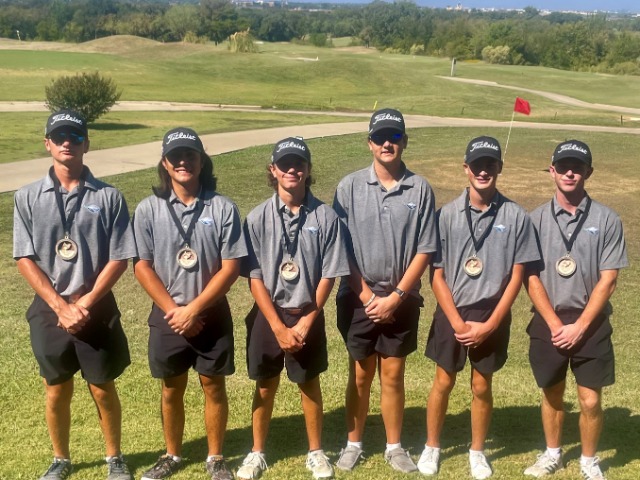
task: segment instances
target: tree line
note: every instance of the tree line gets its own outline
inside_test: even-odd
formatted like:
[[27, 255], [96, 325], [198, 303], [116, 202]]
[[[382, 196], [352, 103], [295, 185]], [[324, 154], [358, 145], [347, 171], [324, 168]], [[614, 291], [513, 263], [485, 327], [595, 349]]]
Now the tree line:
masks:
[[28, 40], [78, 42], [119, 34], [134, 35], [160, 41], [222, 42], [236, 32], [249, 30], [255, 39], [267, 41], [292, 41], [307, 42], [319, 46], [331, 46], [331, 37], [351, 37], [353, 43], [397, 53], [466, 59], [481, 59], [493, 63], [521, 65], [540, 65], [554, 68], [640, 75], [640, 17], [615, 17], [602, 13], [586, 15], [555, 12], [544, 16], [531, 6], [521, 11], [455, 11], [422, 7], [408, 1], [389, 3], [378, 1], [365, 5], [341, 5], [319, 4], [315, 8], [289, 3], [288, 7], [239, 8], [233, 5], [230, 0], [202, 0], [198, 2], [149, 0], [0, 0], [0, 36]]

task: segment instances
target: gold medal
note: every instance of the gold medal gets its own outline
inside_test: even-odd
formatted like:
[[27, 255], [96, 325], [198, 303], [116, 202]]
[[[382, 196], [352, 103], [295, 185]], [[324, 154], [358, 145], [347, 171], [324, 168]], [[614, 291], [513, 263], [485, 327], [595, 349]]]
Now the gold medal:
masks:
[[293, 260], [289, 260], [282, 263], [280, 267], [280, 273], [283, 279], [287, 281], [292, 281], [298, 278], [299, 274], [299, 268], [297, 264]]
[[574, 259], [568, 254], [560, 258], [556, 263], [556, 270], [559, 275], [566, 278], [571, 276], [576, 272], [577, 265]]
[[179, 250], [176, 256], [177, 262], [182, 268], [188, 270], [196, 266], [198, 259], [197, 253], [192, 249], [186, 246]]
[[55, 247], [55, 251], [58, 256], [62, 259], [66, 261], [70, 261], [76, 258], [78, 253], [78, 247], [76, 243], [71, 239], [67, 236], [57, 242]]
[[474, 255], [472, 255], [465, 260], [464, 265], [464, 269], [465, 273], [471, 277], [477, 277], [482, 273], [483, 269], [483, 264], [481, 259]]

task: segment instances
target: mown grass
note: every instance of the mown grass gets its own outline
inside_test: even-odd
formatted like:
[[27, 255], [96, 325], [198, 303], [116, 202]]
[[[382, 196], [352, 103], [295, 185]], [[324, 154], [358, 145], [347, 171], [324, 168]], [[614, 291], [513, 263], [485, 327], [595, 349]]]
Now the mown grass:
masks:
[[[115, 111], [106, 114], [90, 126], [91, 150], [98, 150], [161, 140], [165, 132], [177, 125], [189, 125], [200, 134], [230, 132], [254, 129], [313, 124], [328, 122], [347, 122], [355, 119], [343, 116], [291, 115], [266, 112], [184, 111], [160, 112], [131, 112]], [[42, 112], [0, 113], [0, 122], [3, 132], [0, 138], [0, 164], [48, 156], [43, 141], [43, 127], [47, 114]]]
[[[593, 147], [595, 170], [588, 189], [593, 197], [617, 210], [623, 219], [632, 268], [623, 270], [614, 300], [614, 338], [617, 356], [617, 383], [604, 391], [605, 427], [599, 450], [608, 479], [637, 479], [640, 463], [637, 447], [640, 443], [640, 378], [636, 359], [640, 341], [640, 327], [635, 319], [639, 310], [640, 213], [636, 207], [640, 177], [636, 168], [640, 139], [634, 136], [595, 133], [578, 135]], [[0, 283], [2, 287], [0, 327], [4, 333], [0, 338], [0, 411], [4, 412], [0, 421], [0, 479], [35, 479], [46, 466], [51, 454], [43, 416], [43, 390], [30, 349], [24, 313], [33, 293], [18, 274], [11, 258], [12, 194], [1, 194], [0, 199]], [[497, 479], [518, 479], [544, 443], [539, 418], [539, 395], [528, 365], [525, 327], [529, 318], [527, 298], [522, 294], [515, 304], [509, 363], [495, 378], [495, 414], [487, 448]], [[146, 358], [147, 327], [146, 322], [150, 302], [129, 271], [115, 288], [134, 362], [118, 382], [124, 409], [123, 447], [137, 479], [161, 452], [163, 446], [159, 414], [159, 384], [149, 376]], [[432, 182], [439, 206], [457, 196], [465, 185], [461, 164], [464, 147], [471, 137], [481, 134], [494, 135], [504, 142], [504, 130], [439, 128], [412, 130], [405, 158], [411, 168]], [[545, 170], [555, 143], [576, 136], [576, 132], [519, 130], [512, 133], [507, 161], [498, 185], [503, 193], [530, 209], [549, 199], [553, 188]], [[311, 479], [304, 467], [306, 444], [297, 388], [284, 380], [277, 399], [267, 452], [270, 467], [265, 479]], [[231, 409], [225, 452], [235, 468], [251, 446], [250, 410], [253, 385], [247, 378], [244, 363], [244, 317], [252, 303], [244, 280], [237, 281], [229, 296], [235, 320], [237, 373], [228, 380]], [[214, 162], [221, 192], [236, 201], [243, 215], [271, 194], [265, 180], [265, 166], [272, 147], [262, 146], [215, 157]], [[422, 356], [434, 303], [429, 288], [422, 287], [427, 301], [421, 319], [418, 352], [409, 356], [406, 379], [407, 397], [403, 443], [417, 456], [425, 439], [424, 419], [426, 398], [433, 375], [433, 363]], [[347, 173], [370, 164], [370, 157], [363, 135], [308, 140], [313, 156], [314, 194], [329, 202], [339, 179]], [[333, 460], [345, 442], [343, 397], [346, 380], [346, 352], [335, 327], [335, 310], [331, 300], [327, 308], [330, 368], [321, 378], [325, 400], [325, 449]], [[469, 441], [469, 369], [462, 372], [453, 393], [442, 439], [444, 448], [441, 478], [469, 478], [466, 453]], [[72, 479], [104, 479], [101, 438], [93, 407], [79, 379], [73, 407], [72, 450], [77, 469]], [[202, 420], [202, 396], [193, 378], [186, 396], [187, 418], [184, 454], [188, 463], [175, 480], [205, 478], [202, 462], [207, 451]], [[384, 436], [377, 398], [380, 392], [375, 386], [365, 438], [366, 462], [350, 474], [337, 473], [338, 479], [410, 478], [389, 469], [383, 462]], [[559, 480], [578, 478], [579, 443], [576, 393], [570, 380], [566, 400], [568, 412], [564, 435], [568, 469], [553, 476]], [[107, 179], [125, 193], [131, 211], [149, 193], [156, 176], [151, 169]], [[95, 142], [105, 133], [99, 130], [93, 133]]]
[[[122, 100], [153, 100], [258, 105], [270, 108], [293, 108], [313, 110], [346, 110], [371, 111], [376, 102], [384, 101], [409, 113], [509, 120], [516, 91], [453, 82], [437, 77], [450, 75], [450, 60], [426, 57], [384, 54], [372, 49], [319, 48], [308, 46], [277, 43], [260, 45], [260, 53], [247, 55], [233, 54], [221, 46], [178, 44], [165, 45], [130, 37], [129, 43], [119, 36], [67, 47], [68, 51], [0, 50], [0, 71], [5, 87], [0, 93], [0, 100], [44, 100], [44, 87], [54, 78], [80, 71], [97, 70], [113, 78], [123, 91]], [[459, 62], [456, 75], [466, 78], [497, 79], [502, 83], [568, 94], [585, 101], [640, 107], [640, 87], [635, 77], [615, 77], [584, 73], [562, 72], [553, 69], [488, 65]], [[553, 101], [527, 93], [533, 107], [533, 116], [520, 118], [525, 121], [610, 125], [620, 124], [620, 115], [568, 106], [559, 106]]]

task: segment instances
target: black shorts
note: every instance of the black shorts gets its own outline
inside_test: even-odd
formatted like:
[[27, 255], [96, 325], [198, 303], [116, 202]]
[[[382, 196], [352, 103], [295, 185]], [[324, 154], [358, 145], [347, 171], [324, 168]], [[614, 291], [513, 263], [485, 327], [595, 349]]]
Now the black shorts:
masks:
[[[288, 379], [297, 384], [305, 383], [328, 369], [327, 337], [326, 339], [324, 311], [320, 311], [313, 323], [306, 338], [304, 347], [299, 351], [293, 354], [284, 352], [280, 347], [276, 338], [268, 322], [255, 303], [245, 320], [247, 329], [246, 350], [247, 365], [249, 377], [253, 380], [269, 379], [278, 376], [286, 365]], [[290, 314], [276, 307], [281, 320], [289, 328], [297, 324], [303, 313], [295, 315]]]
[[[595, 389], [610, 385], [615, 382], [615, 363], [613, 347], [611, 340], [612, 327], [606, 314], [600, 314], [590, 326], [580, 344], [569, 350], [557, 349], [551, 342], [551, 332], [543, 318], [536, 312], [528, 326], [527, 331], [530, 337], [529, 359], [534, 376], [539, 387], [546, 388], [557, 384], [566, 378], [569, 364], [578, 385]], [[565, 325], [574, 323], [583, 311], [577, 310], [558, 312], [559, 317]]]
[[395, 322], [387, 324], [375, 323], [369, 319], [359, 298], [355, 293], [351, 292], [336, 299], [337, 311], [337, 325], [351, 357], [357, 361], [362, 360], [376, 353], [391, 357], [403, 358], [417, 349], [417, 338], [420, 310], [423, 305], [422, 299], [408, 295], [394, 313]]
[[234, 355], [234, 342], [232, 316], [226, 297], [200, 314], [205, 324], [203, 329], [198, 335], [188, 338], [174, 332], [164, 318], [164, 312], [154, 304], [148, 319], [150, 329], [148, 355], [151, 373], [154, 378], [168, 378], [180, 375], [188, 371], [192, 367], [200, 374], [207, 376], [230, 375], [235, 372]]
[[[481, 344], [475, 348], [469, 348], [461, 344], [456, 340], [453, 328], [439, 305], [437, 305], [428, 338], [425, 355], [434, 361], [447, 372], [458, 372], [464, 369], [467, 356], [473, 368], [484, 374], [491, 374], [498, 371], [505, 365], [508, 356], [507, 352], [510, 335], [510, 328], [512, 319], [510, 310], [496, 330]], [[465, 321], [474, 321], [483, 322], [487, 321], [497, 304], [496, 302], [481, 302], [471, 306], [457, 308], [461, 316]]]
[[49, 386], [63, 383], [72, 378], [79, 369], [86, 382], [97, 385], [112, 381], [122, 374], [130, 362], [128, 343], [120, 322], [120, 314], [113, 294], [109, 292], [89, 310], [91, 318], [78, 334], [71, 334], [58, 326], [58, 317], [42, 298], [36, 295], [26, 314], [29, 325], [32, 349], [40, 368], [40, 374], [46, 381]]

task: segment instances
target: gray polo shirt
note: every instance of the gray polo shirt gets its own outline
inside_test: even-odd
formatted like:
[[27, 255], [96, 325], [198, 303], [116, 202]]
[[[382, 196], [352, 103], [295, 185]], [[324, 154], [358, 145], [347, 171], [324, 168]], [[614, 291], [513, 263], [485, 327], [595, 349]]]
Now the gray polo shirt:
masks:
[[282, 213], [289, 238], [293, 238], [300, 224], [300, 214], [293, 215], [281, 202], [277, 202], [277, 193], [250, 212], [245, 221], [245, 232], [249, 245], [249, 255], [243, 269], [243, 277], [262, 279], [274, 303], [283, 308], [302, 308], [314, 302], [317, 286], [322, 278], [336, 278], [349, 274], [349, 268], [345, 237], [342, 225], [337, 215], [331, 208], [314, 197], [309, 190], [304, 206], [306, 218], [299, 233], [298, 244], [294, 259], [300, 270], [300, 276], [294, 281], [284, 281], [279, 272], [280, 264], [289, 258], [282, 241], [283, 230], [278, 209], [278, 204]]
[[[483, 212], [471, 207], [472, 228], [477, 241], [493, 222], [490, 232], [484, 240], [479, 251], [475, 251], [474, 245], [469, 229], [465, 212], [467, 205], [467, 188], [458, 198], [442, 207], [438, 213], [439, 249], [431, 264], [436, 268], [443, 268], [446, 282], [453, 296], [454, 303], [458, 307], [470, 306], [484, 300], [499, 300], [511, 278], [511, 273], [514, 265], [538, 261], [541, 258], [532, 223], [526, 211], [517, 204], [496, 191], [489, 208]], [[484, 263], [482, 273], [474, 278], [464, 273], [464, 264], [467, 258], [474, 254]]]
[[[87, 168], [87, 173], [81, 207], [76, 214], [70, 232], [70, 237], [78, 246], [78, 255], [73, 261], [65, 261], [56, 255], [55, 245], [65, 234], [56, 199], [53, 182], [49, 175], [18, 190], [14, 197], [14, 235], [13, 256], [16, 260], [25, 257], [33, 259], [41, 270], [47, 275], [56, 291], [62, 295], [82, 294], [92, 289], [98, 275], [109, 261], [133, 258], [136, 254], [135, 244], [126, 203], [121, 193], [116, 188], [96, 179]], [[61, 186], [61, 190], [66, 217], [77, 207], [78, 187], [69, 192]]]
[[[546, 289], [551, 302], [555, 310], [570, 309], [574, 308], [583, 309], [588, 302], [602, 270], [616, 270], [629, 266], [628, 262], [622, 224], [618, 215], [607, 207], [595, 201], [592, 202], [588, 216], [576, 238], [572, 247], [571, 256], [577, 263], [577, 271], [569, 278], [562, 277], [556, 272], [555, 263], [567, 252], [559, 228], [563, 231], [567, 239], [576, 234], [575, 228], [586, 207], [586, 195], [573, 216], [558, 206], [554, 199], [536, 209], [530, 216], [538, 232], [544, 264], [540, 266], [540, 278]], [[559, 226], [555, 222], [551, 213], [551, 204], [555, 210]], [[612, 310], [609, 302], [604, 313], [610, 314]]]
[[184, 241], [172, 218], [165, 199], [152, 195], [142, 200], [136, 209], [133, 222], [139, 258], [153, 262], [154, 270], [177, 305], [186, 305], [201, 293], [214, 275], [220, 270], [222, 260], [242, 258], [248, 254], [237, 207], [231, 200], [213, 191], [203, 191], [202, 197], [188, 206], [182, 203], [172, 190], [170, 197], [171, 204], [186, 233], [200, 201], [205, 205], [192, 233], [189, 245], [198, 255], [197, 265], [193, 269], [187, 270], [179, 266], [176, 257], [178, 252], [184, 245]]
[[[335, 210], [348, 227], [352, 247], [351, 252], [363, 277], [371, 289], [377, 292], [392, 292], [400, 281], [416, 254], [430, 254], [436, 252], [437, 246], [435, 216], [435, 198], [431, 187], [425, 179], [409, 171], [403, 163], [405, 173], [399, 182], [388, 192], [378, 180], [373, 164], [369, 167], [353, 173], [342, 179], [337, 188], [333, 205]], [[350, 292], [346, 277], [340, 284], [339, 297]], [[419, 297], [420, 281], [409, 294]]]

